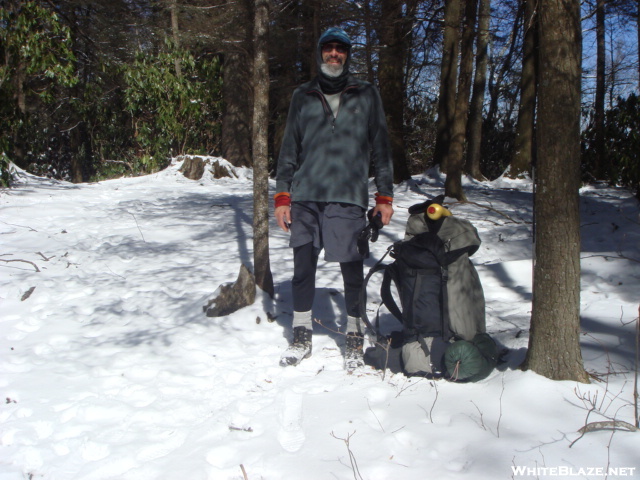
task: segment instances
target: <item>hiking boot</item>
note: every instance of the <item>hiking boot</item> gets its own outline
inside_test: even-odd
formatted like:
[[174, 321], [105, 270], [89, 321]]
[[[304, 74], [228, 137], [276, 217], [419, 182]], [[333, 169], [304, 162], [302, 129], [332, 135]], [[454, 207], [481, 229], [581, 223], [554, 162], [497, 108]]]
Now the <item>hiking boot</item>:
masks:
[[364, 338], [362, 334], [355, 332], [348, 332], [346, 336], [345, 361], [345, 369], [350, 373], [359, 368], [364, 367], [363, 346], [364, 348]]
[[302, 326], [293, 328], [293, 342], [282, 355], [280, 361], [280, 366], [298, 365], [302, 360], [310, 357], [312, 352], [312, 330]]

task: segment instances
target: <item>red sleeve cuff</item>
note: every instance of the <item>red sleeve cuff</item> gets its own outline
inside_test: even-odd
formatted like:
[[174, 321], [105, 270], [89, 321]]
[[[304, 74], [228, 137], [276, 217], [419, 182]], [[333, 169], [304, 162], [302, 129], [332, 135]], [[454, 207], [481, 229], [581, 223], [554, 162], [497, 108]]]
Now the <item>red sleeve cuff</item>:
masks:
[[289, 193], [287, 192], [280, 192], [282, 193], [277, 193], [274, 197], [275, 206], [276, 208], [282, 206], [290, 206], [291, 204], [291, 197]]
[[375, 195], [375, 200], [376, 204], [383, 204], [392, 205], [393, 201], [393, 197], [385, 196], [381, 195], [377, 192]]

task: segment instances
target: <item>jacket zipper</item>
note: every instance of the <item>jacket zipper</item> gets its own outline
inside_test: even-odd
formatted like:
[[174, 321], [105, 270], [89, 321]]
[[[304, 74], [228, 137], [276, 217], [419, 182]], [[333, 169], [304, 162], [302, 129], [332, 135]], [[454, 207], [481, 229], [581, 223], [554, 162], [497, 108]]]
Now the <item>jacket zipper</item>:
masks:
[[340, 103], [339, 101], [338, 111], [335, 116], [334, 116], [332, 111], [324, 95], [321, 91], [317, 90], [312, 90], [309, 92], [317, 94], [321, 101], [326, 114], [331, 117], [331, 133], [333, 134], [335, 131], [335, 123], [342, 106], [343, 97], [344, 93], [348, 91], [353, 89], [357, 89], [357, 86], [353, 85], [351, 86], [347, 86], [340, 94]]

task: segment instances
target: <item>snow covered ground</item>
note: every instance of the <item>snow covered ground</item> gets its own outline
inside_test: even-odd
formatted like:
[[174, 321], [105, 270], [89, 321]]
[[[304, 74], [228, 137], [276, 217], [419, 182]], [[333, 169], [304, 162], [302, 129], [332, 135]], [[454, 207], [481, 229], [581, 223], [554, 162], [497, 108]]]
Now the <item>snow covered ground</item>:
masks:
[[[166, 170], [150, 176], [77, 185], [20, 174], [16, 187], [0, 195], [0, 480], [45, 479], [225, 480], [230, 479], [350, 479], [377, 480], [565, 478], [601, 479], [640, 477], [640, 432], [606, 430], [588, 433], [573, 444], [585, 422], [615, 418], [634, 424], [635, 328], [640, 300], [640, 220], [638, 203], [627, 191], [605, 187], [585, 187], [582, 191], [582, 342], [585, 367], [601, 379], [588, 384], [552, 381], [517, 368], [526, 351], [531, 306], [532, 186], [524, 181], [465, 182], [471, 204], [451, 206], [453, 213], [473, 221], [484, 243], [473, 258], [486, 291], [488, 332], [512, 351], [505, 365], [478, 384], [459, 384], [386, 374], [369, 369], [347, 376], [342, 367], [343, 337], [336, 331], [346, 319], [339, 267], [321, 262], [314, 313], [325, 327], [316, 326], [313, 356], [297, 367], [279, 368], [279, 355], [289, 342], [291, 317], [290, 284], [292, 257], [285, 234], [271, 224], [271, 262], [276, 288], [275, 302], [260, 293], [254, 304], [224, 318], [207, 318], [202, 309], [218, 286], [236, 279], [241, 262], [252, 267], [252, 172], [238, 169], [236, 179], [190, 181], [181, 175], [176, 162]], [[366, 267], [373, 264], [392, 242], [402, 237], [408, 206], [443, 192], [443, 178], [434, 171], [397, 187], [394, 220], [381, 233]]]

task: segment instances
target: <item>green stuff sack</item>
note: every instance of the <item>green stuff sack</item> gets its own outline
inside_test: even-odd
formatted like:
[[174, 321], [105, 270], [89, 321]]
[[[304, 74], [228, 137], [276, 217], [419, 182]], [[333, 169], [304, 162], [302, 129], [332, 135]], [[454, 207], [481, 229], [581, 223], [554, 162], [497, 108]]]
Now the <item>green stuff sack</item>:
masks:
[[459, 340], [448, 346], [445, 352], [444, 360], [448, 378], [455, 381], [475, 382], [486, 378], [496, 366], [498, 353], [496, 344], [490, 336], [484, 333], [476, 335], [471, 341]]

